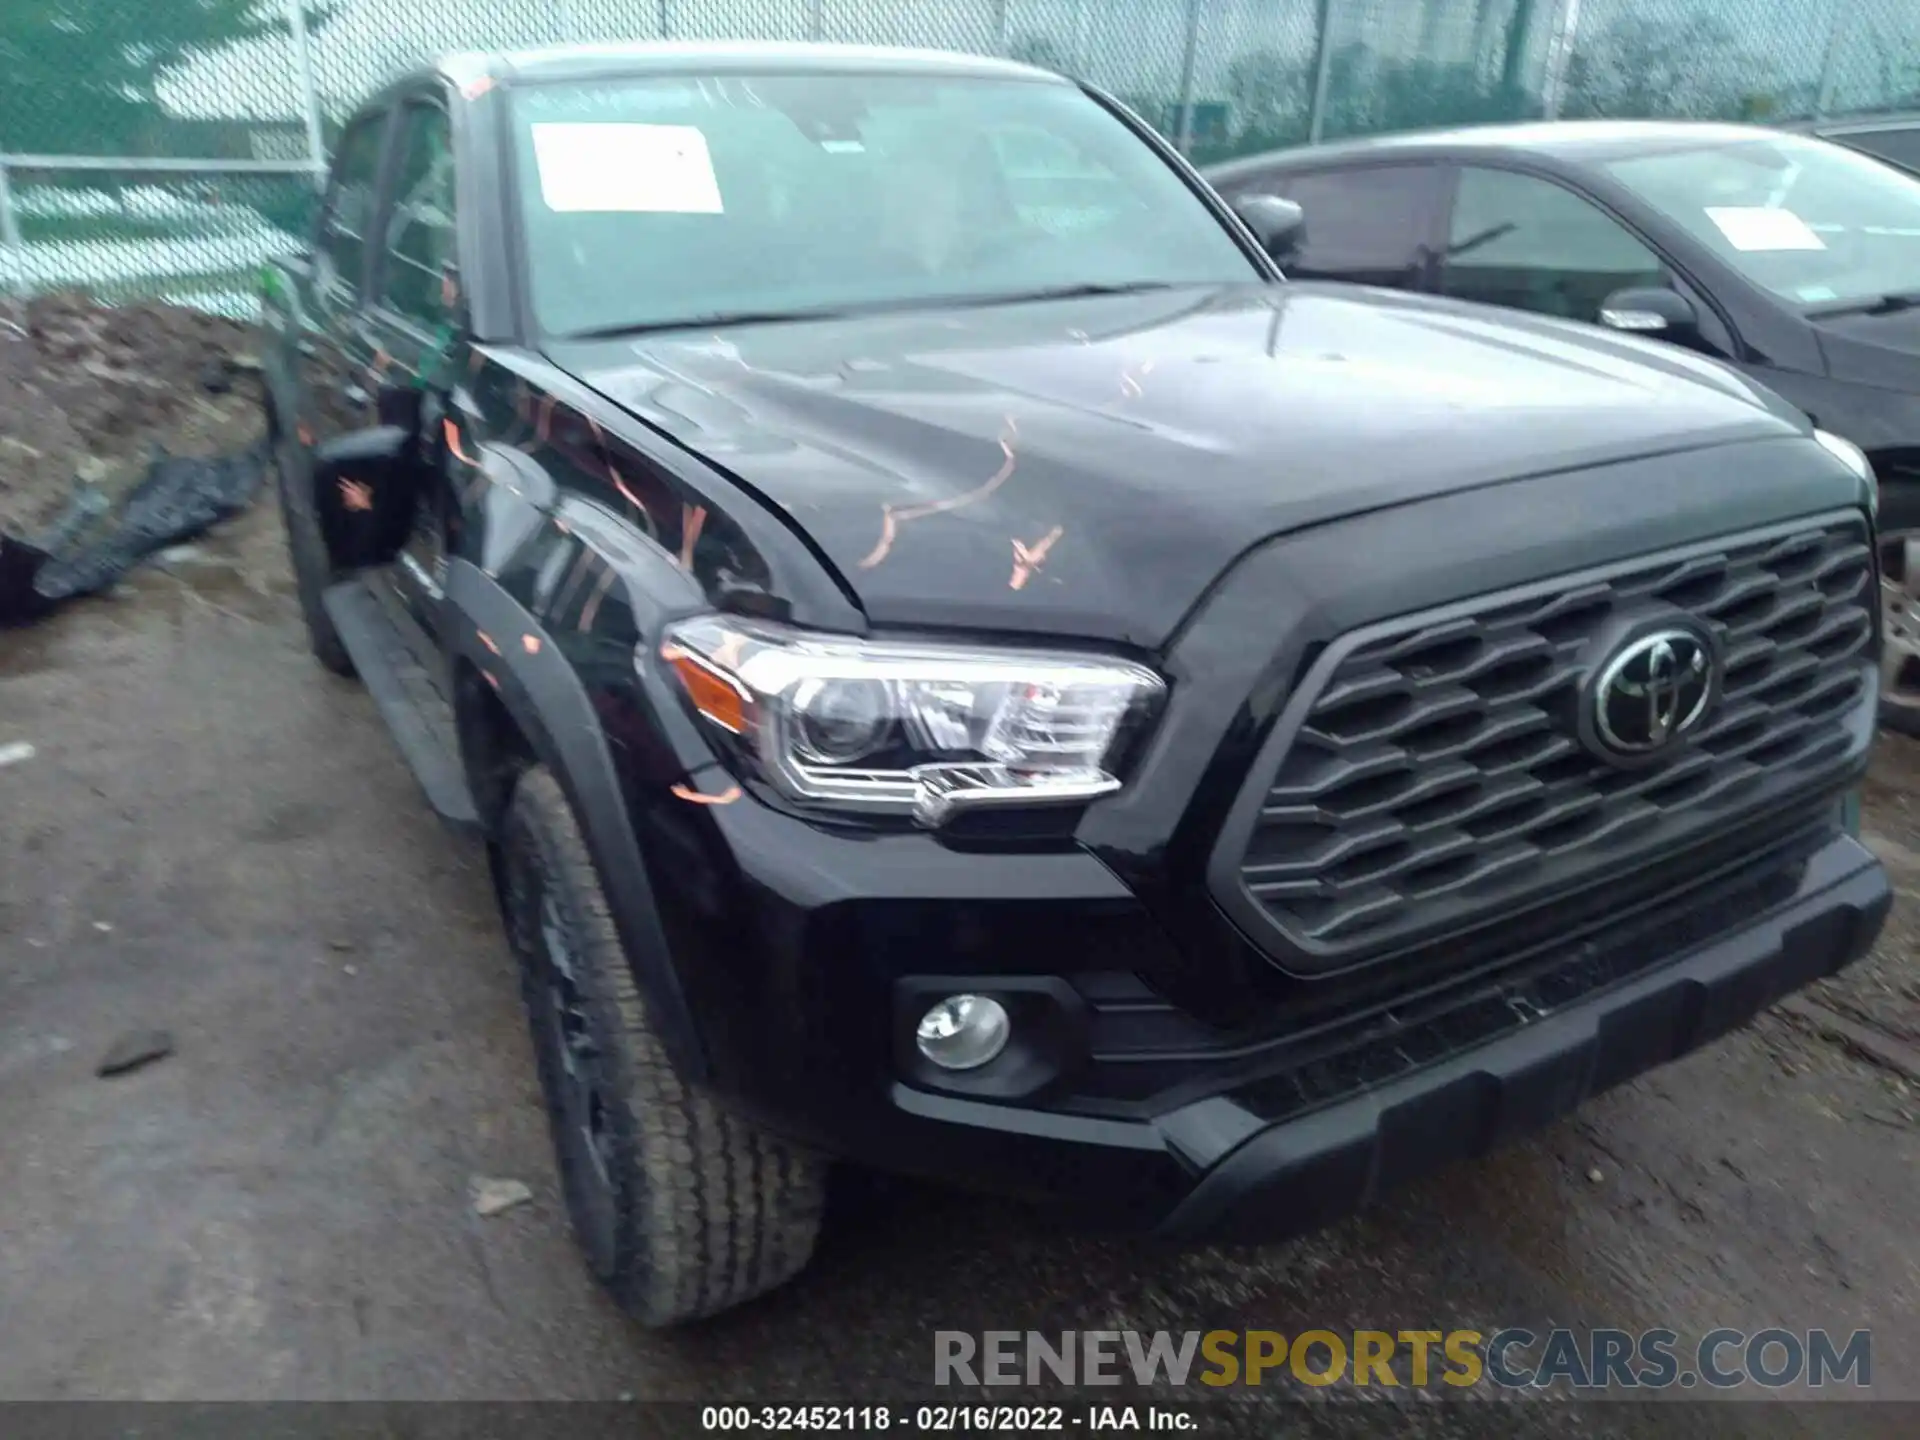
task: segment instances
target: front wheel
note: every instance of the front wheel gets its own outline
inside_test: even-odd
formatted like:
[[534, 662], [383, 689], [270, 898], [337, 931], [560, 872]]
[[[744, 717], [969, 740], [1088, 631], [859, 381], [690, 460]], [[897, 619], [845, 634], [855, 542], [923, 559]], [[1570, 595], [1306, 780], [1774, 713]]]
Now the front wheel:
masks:
[[782, 1141], [678, 1076], [651, 1024], [572, 810], [550, 772], [534, 767], [518, 780], [500, 844], [501, 901], [508, 934], [521, 966], [523, 991], [572, 1229], [593, 1272], [626, 1311], [645, 1326], [666, 1326], [717, 1313], [774, 1288], [802, 1270], [814, 1249], [824, 1206], [827, 1162]]
[[1885, 729], [1920, 738], [1920, 483], [1882, 484], [1880, 497], [1879, 540], [1883, 626], [1882, 681], [1879, 723]]

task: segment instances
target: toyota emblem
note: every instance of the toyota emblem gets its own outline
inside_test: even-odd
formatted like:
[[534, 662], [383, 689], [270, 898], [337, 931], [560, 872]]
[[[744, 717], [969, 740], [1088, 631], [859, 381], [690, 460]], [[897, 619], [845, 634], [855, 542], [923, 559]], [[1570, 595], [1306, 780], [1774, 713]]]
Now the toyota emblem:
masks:
[[1703, 722], [1715, 694], [1717, 662], [1711, 642], [1698, 631], [1674, 627], [1645, 633], [1613, 654], [1603, 665], [1591, 695], [1594, 732], [1605, 747], [1622, 756], [1649, 757], [1677, 744]]

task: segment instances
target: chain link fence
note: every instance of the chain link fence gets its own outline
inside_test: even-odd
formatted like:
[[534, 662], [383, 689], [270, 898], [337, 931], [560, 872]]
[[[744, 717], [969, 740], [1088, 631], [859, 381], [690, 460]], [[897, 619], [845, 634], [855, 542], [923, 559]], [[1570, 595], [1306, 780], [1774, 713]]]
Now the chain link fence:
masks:
[[263, 258], [301, 243], [328, 143], [351, 107], [386, 79], [445, 51], [657, 38], [818, 40], [928, 47], [1007, 55], [1083, 78], [1120, 96], [1201, 163], [1280, 145], [1429, 126], [1557, 116], [1718, 117], [1761, 121], [1856, 110], [1920, 107], [1920, 7], [1911, 0], [192, 0], [67, 0], [14, 11], [0, 35], [0, 296], [79, 288], [105, 298], [168, 298], [240, 316], [251, 312], [253, 279]]

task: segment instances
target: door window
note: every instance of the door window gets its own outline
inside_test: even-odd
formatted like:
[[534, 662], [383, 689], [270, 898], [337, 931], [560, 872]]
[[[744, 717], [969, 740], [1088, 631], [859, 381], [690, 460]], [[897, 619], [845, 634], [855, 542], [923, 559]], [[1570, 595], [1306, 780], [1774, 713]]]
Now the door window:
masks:
[[381, 112], [357, 118], [345, 131], [336, 150], [334, 166], [319, 233], [318, 252], [343, 285], [357, 294], [362, 282], [365, 257], [365, 237], [372, 218], [386, 112]]
[[1284, 267], [1289, 277], [1334, 280], [1399, 288], [1420, 288], [1424, 283], [1439, 183], [1439, 171], [1419, 166], [1377, 166], [1338, 172], [1285, 174], [1238, 184], [1235, 194], [1276, 194], [1297, 203], [1304, 213], [1304, 237]]
[[1841, 142], [1913, 172], [1920, 173], [1920, 125], [1910, 128], [1842, 135], [1833, 137]]
[[386, 226], [382, 286], [384, 303], [395, 313], [431, 330], [449, 319], [451, 295], [449, 287], [455, 257], [453, 164], [449, 121], [446, 113], [435, 105], [410, 105], [402, 116], [401, 147], [392, 210]]
[[1462, 168], [1439, 280], [1442, 292], [1459, 298], [1597, 324], [1605, 297], [1622, 288], [1663, 284], [1664, 266], [1653, 252], [1604, 212], [1564, 187], [1538, 177], [1488, 168]]

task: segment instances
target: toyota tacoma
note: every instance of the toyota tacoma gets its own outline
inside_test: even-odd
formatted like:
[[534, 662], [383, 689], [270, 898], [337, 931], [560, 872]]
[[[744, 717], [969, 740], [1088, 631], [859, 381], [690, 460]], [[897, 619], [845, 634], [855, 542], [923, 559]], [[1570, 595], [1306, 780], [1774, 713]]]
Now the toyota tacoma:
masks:
[[1874, 732], [1879, 650], [1873, 473], [1859, 453], [1727, 366], [1641, 339], [1414, 294], [1285, 280], [1277, 264], [1302, 216], [1270, 195], [1227, 203], [1130, 111], [1100, 91], [1011, 62], [855, 47], [668, 45], [448, 57], [369, 99], [341, 131], [310, 250], [269, 267], [262, 310], [268, 424], [299, 595], [318, 660], [363, 682], [434, 809], [485, 848], [522, 984], [571, 1222], [592, 1271], [639, 1321], [670, 1325], [724, 1309], [792, 1277], [816, 1241], [829, 1165], [840, 1160], [995, 1191], [1174, 1237], [1264, 1238], [1332, 1221], [1410, 1176], [1493, 1147], [1725, 1032], [1870, 947], [1890, 897], [1851, 808]]

